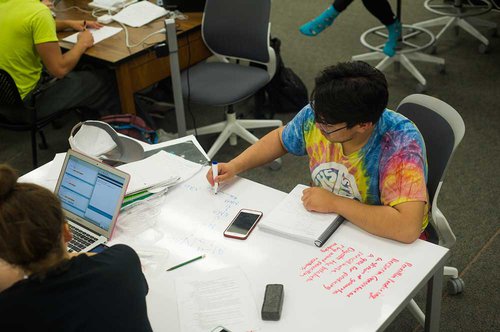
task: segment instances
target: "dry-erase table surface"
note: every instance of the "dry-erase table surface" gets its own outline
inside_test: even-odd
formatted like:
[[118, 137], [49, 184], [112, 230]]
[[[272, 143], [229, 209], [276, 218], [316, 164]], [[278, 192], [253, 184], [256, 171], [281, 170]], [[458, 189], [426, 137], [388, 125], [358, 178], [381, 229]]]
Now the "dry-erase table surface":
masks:
[[[170, 76], [170, 65], [167, 57], [158, 57], [152, 48], [156, 44], [165, 41], [165, 34], [156, 35], [146, 40], [144, 44], [130, 49], [125, 46], [125, 30], [117, 34], [102, 41], [86, 51], [84, 58], [90, 58], [101, 61], [114, 68], [121, 102], [122, 112], [135, 114], [134, 93]], [[202, 13], [186, 13], [188, 20], [176, 20], [178, 35], [179, 61], [181, 69], [186, 68], [203, 60], [211, 55], [201, 37], [201, 27]], [[67, 9], [75, 5], [86, 10], [93, 10], [87, 6], [90, 1], [84, 0], [62, 0], [56, 7], [56, 19], [96, 20], [88, 13], [84, 13], [76, 9]], [[140, 28], [128, 27], [130, 45], [140, 41], [149, 34], [164, 28], [164, 16]], [[71, 49], [73, 44], [60, 41], [62, 49]], [[75, 32], [62, 32], [58, 34], [59, 40]], [[120, 27], [119, 23], [113, 22], [108, 26]]]
[[[238, 266], [248, 279], [256, 311], [260, 313], [266, 284], [284, 284], [284, 299], [281, 320], [276, 322], [258, 320], [257, 331], [370, 331], [383, 330], [427, 282], [428, 288], [426, 331], [437, 331], [439, 327], [443, 267], [449, 250], [420, 240], [408, 245], [370, 235], [348, 222], [344, 223], [321, 248], [269, 234], [256, 228], [246, 241], [226, 238], [221, 234], [240, 208], [261, 210], [265, 218], [286, 194], [266, 186], [241, 178], [220, 187], [218, 194], [214, 195], [205, 178], [206, 167], [189, 180], [170, 189], [152, 219], [141, 218], [136, 229], [120, 227], [122, 219], [118, 219], [117, 228], [111, 243], [126, 243], [135, 248], [144, 246], [169, 253], [158, 268], [142, 262], [149, 285], [149, 293], [147, 297], [148, 314], [154, 331], [181, 331], [176, 294], [176, 279], [191, 278], [222, 268]], [[54, 167], [53, 161], [23, 176], [22, 180], [38, 182], [50, 187], [47, 181], [49, 170]], [[202, 254], [206, 257], [169, 272], [165, 270]], [[144, 229], [144, 219], [153, 223]]]

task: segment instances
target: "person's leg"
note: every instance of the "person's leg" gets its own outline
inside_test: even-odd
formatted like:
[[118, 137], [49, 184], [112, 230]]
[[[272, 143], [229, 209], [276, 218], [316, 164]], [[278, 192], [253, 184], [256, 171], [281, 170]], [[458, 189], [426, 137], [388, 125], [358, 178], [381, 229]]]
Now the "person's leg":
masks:
[[399, 38], [401, 34], [401, 24], [398, 19], [394, 14], [388, 1], [386, 0], [363, 0], [363, 3], [367, 10], [374, 16], [383, 24], [387, 27], [389, 33], [387, 42], [384, 46], [383, 52], [387, 55], [391, 57], [395, 55], [397, 43]]
[[43, 90], [36, 98], [35, 103], [38, 119], [63, 110], [69, 110], [77, 108], [84, 108], [102, 114], [107, 114], [120, 113], [119, 99], [116, 90], [116, 85], [114, 76], [112, 71], [107, 70], [98, 70], [94, 71], [75, 71], [68, 74], [64, 78], [53, 83], [48, 88]]
[[315, 36], [331, 25], [335, 19], [341, 12], [347, 8], [347, 6], [354, 0], [335, 0], [333, 4], [328, 7], [324, 12], [314, 19], [300, 27], [299, 30], [301, 33], [307, 36]]

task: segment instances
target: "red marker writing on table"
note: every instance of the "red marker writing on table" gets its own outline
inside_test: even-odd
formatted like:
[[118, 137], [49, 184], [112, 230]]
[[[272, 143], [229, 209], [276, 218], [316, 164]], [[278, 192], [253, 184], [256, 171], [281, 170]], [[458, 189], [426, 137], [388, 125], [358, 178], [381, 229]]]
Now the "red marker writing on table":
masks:
[[215, 180], [218, 175], [218, 163], [215, 161], [213, 161], [212, 164], [212, 169], [214, 184], [214, 194], [217, 194], [218, 184]]

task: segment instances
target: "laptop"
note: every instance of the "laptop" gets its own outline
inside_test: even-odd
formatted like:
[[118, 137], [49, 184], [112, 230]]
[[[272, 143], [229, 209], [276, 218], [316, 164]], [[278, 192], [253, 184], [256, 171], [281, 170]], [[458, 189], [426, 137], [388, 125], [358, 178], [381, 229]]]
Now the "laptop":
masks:
[[163, 0], [163, 5], [165, 9], [173, 11], [178, 10], [183, 13], [190, 12], [203, 12], [205, 7], [205, 4], [206, 0]]
[[72, 240], [68, 244], [68, 252], [87, 252], [101, 244], [105, 243], [111, 238], [130, 178], [129, 174], [75, 151], [70, 149], [67, 153], [55, 190], [55, 194], [59, 199], [73, 236]]

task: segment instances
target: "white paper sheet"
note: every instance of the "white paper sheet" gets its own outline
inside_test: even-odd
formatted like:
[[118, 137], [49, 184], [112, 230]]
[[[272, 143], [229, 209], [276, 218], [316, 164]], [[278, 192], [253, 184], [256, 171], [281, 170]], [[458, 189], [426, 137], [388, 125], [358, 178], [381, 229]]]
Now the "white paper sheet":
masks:
[[148, 1], [142, 1], [131, 5], [121, 10], [119, 13], [112, 16], [113, 20], [127, 25], [133, 27], [140, 27], [154, 20], [163, 16], [167, 15], [168, 11], [163, 8], [152, 3]]
[[145, 159], [119, 166], [118, 168], [130, 174], [131, 178], [129, 185], [127, 189], [127, 195], [153, 186], [166, 181], [172, 180], [172, 184], [183, 181], [191, 177], [196, 173], [201, 170], [202, 166], [179, 157], [164, 151], [159, 152]]
[[207, 332], [220, 325], [225, 327], [231, 331], [255, 331], [258, 327], [258, 315], [255, 300], [250, 291], [250, 285], [242, 270], [236, 267], [232, 267], [201, 274], [196, 277], [176, 279], [176, 288], [180, 326], [182, 332]]
[[[122, 30], [122, 28], [118, 27], [114, 27], [104, 26], [99, 29], [87, 29], [92, 33], [94, 40], [94, 44], [96, 44], [103, 40], [108, 38], [116, 34]], [[62, 40], [68, 42], [72, 43], [76, 43], [79, 32], [76, 33], [71, 35]]]

